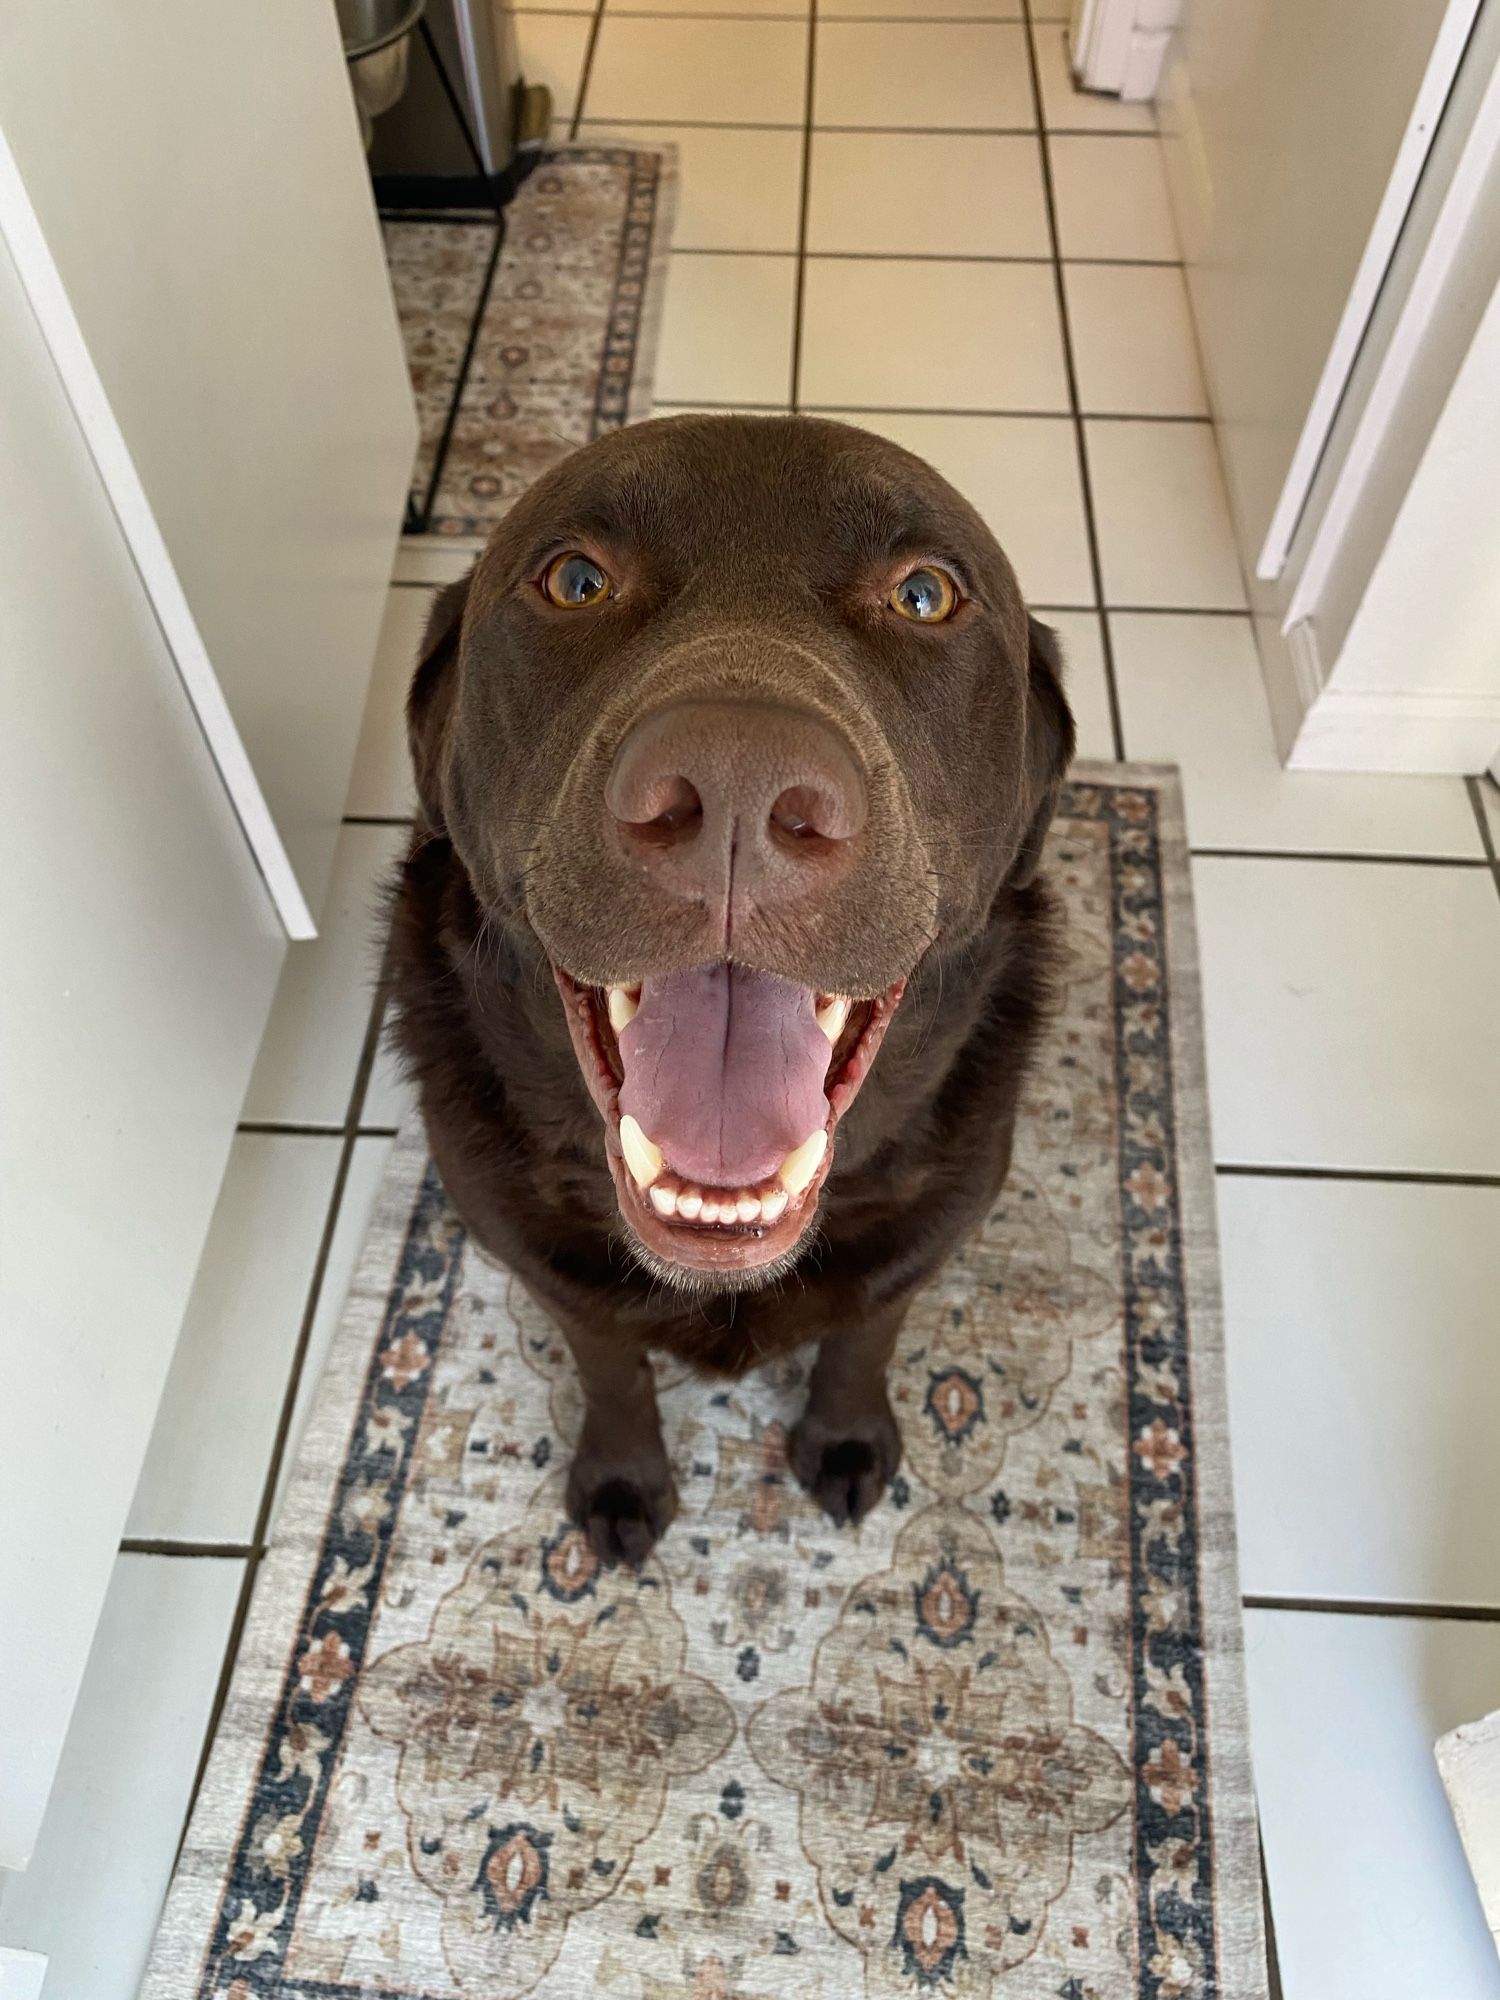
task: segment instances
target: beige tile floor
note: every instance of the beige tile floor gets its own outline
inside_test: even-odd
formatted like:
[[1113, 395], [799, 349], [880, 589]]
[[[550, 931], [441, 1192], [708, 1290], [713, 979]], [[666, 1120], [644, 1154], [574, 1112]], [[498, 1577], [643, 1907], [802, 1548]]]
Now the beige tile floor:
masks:
[[[1500, 794], [1456, 781], [1289, 775], [1275, 762], [1149, 111], [1078, 95], [1066, 73], [1062, 1], [951, 0], [819, 0], [816, 25], [800, 0], [605, 0], [601, 7], [517, 12], [524, 62], [584, 138], [623, 131], [680, 145], [684, 187], [658, 384], [662, 404], [835, 410], [921, 451], [973, 496], [1009, 549], [1031, 601], [1062, 633], [1085, 752], [1182, 764], [1205, 968], [1255, 1755], [1272, 1904], [1287, 2000], [1496, 2000], [1500, 1977], [1439, 1796], [1428, 1746], [1437, 1729], [1500, 1700], [1500, 1041], [1494, 1030], [1500, 979]], [[385, 623], [325, 935], [287, 970], [35, 1869], [0, 1905], [0, 1939], [53, 1952], [51, 1996], [130, 2000], [182, 1823], [235, 1616], [343, 1296], [406, 1093], [377, 1047], [367, 995], [372, 899], [411, 805], [399, 710], [421, 617], [451, 554], [405, 550]]]

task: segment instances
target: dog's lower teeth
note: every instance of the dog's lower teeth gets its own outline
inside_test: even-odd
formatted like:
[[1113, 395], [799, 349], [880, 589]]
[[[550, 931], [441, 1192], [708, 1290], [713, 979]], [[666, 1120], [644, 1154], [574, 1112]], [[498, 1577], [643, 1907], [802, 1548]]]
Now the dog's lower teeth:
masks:
[[788, 1155], [782, 1164], [777, 1177], [782, 1187], [792, 1196], [800, 1195], [813, 1179], [822, 1161], [827, 1145], [827, 1131], [821, 1128], [812, 1134]]
[[643, 1191], [649, 1190], [661, 1174], [664, 1164], [664, 1157], [661, 1151], [647, 1136], [634, 1116], [627, 1114], [620, 1118], [619, 1133], [622, 1153], [631, 1176]]
[[692, 1184], [684, 1185], [672, 1174], [664, 1174], [665, 1157], [633, 1117], [626, 1113], [619, 1121], [620, 1146], [629, 1173], [658, 1216], [705, 1224], [774, 1225], [786, 1212], [790, 1202], [805, 1191], [817, 1173], [827, 1148], [826, 1130], [817, 1131], [788, 1155], [779, 1172], [777, 1183], [760, 1193], [752, 1189], [705, 1190]]

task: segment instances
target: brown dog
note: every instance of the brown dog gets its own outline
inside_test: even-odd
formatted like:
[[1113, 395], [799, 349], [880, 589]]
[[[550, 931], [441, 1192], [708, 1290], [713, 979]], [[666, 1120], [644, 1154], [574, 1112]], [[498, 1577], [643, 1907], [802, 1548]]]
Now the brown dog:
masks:
[[680, 417], [620, 430], [572, 456], [532, 487], [497, 530], [469, 578], [437, 599], [407, 708], [422, 818], [396, 892], [392, 983], [399, 1034], [443, 1181], [478, 1245], [514, 1269], [567, 1335], [587, 1397], [567, 1503], [603, 1559], [641, 1561], [676, 1509], [647, 1356], [656, 1347], [731, 1376], [799, 1343], [819, 1342], [807, 1405], [790, 1443], [796, 1475], [838, 1523], [864, 1515], [895, 1471], [901, 1451], [884, 1376], [909, 1300], [993, 1200], [1008, 1169], [1018, 1089], [1041, 1015], [1052, 946], [1048, 899], [1034, 875], [1074, 738], [1051, 633], [1028, 618], [1008, 562], [975, 511], [924, 463], [870, 433], [810, 418]]

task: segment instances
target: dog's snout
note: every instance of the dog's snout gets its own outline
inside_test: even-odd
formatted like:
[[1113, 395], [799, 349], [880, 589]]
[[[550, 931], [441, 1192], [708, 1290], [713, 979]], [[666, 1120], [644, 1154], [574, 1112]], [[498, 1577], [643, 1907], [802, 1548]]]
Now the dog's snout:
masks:
[[866, 819], [867, 796], [854, 755], [835, 728], [810, 713], [757, 703], [708, 699], [679, 703], [650, 715], [631, 729], [618, 750], [606, 787], [606, 801], [623, 844], [667, 890], [726, 909], [731, 892], [765, 903], [808, 891], [828, 867], [846, 858]]

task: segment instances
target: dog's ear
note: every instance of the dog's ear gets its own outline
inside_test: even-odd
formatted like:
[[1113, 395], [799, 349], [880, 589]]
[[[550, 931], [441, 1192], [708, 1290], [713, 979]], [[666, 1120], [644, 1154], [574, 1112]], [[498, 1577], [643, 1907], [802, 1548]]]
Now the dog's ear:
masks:
[[1020, 887], [1032, 881], [1040, 865], [1046, 833], [1055, 812], [1062, 782], [1075, 750], [1075, 722], [1063, 691], [1061, 650], [1055, 632], [1033, 618], [1028, 618], [1029, 640], [1027, 717], [1024, 772], [1026, 832], [1006, 878], [1007, 886]]
[[407, 736], [421, 809], [428, 827], [437, 834], [447, 831], [443, 800], [443, 774], [457, 689], [457, 658], [461, 623], [472, 577], [467, 577], [444, 588], [435, 599], [426, 626], [406, 705]]

